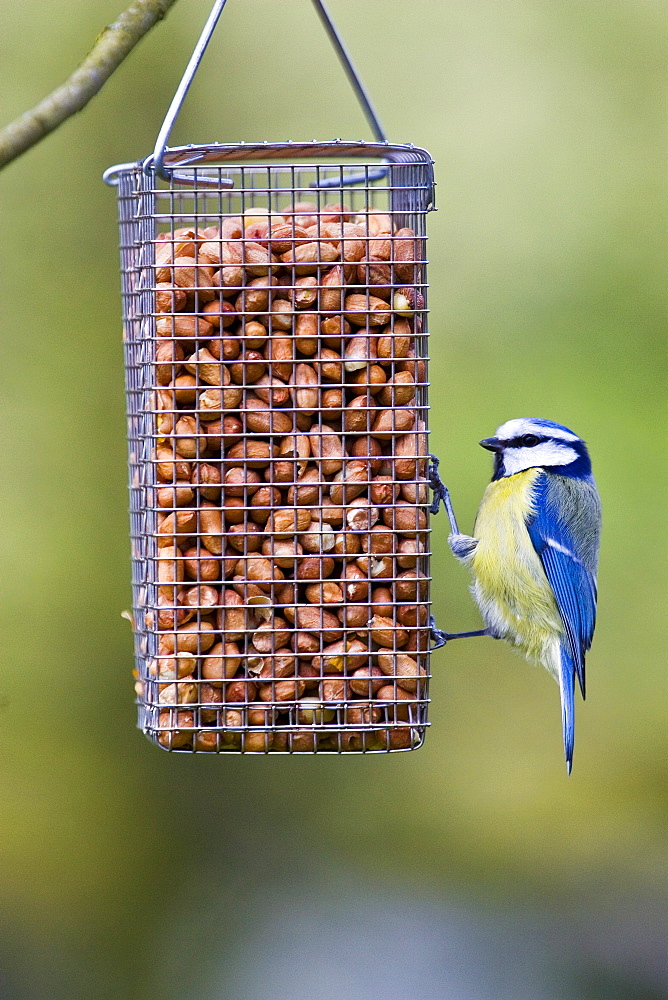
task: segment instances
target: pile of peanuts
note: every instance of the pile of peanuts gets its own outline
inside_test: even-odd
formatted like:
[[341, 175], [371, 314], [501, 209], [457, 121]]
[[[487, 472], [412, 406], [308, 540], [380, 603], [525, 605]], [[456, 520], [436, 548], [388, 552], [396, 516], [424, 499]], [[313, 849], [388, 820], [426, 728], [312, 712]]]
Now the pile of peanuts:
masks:
[[156, 710], [153, 737], [167, 749], [267, 751], [405, 750], [420, 743], [425, 722], [429, 634], [428, 624], [426, 434], [423, 417], [426, 369], [419, 347], [424, 301], [419, 289], [424, 247], [411, 229], [394, 227], [391, 216], [368, 209], [354, 216], [345, 206], [298, 203], [279, 214], [256, 208], [203, 229], [179, 229], [159, 236], [155, 248], [155, 293], [153, 485], [157, 555], [151, 565], [157, 601], [143, 609], [146, 632], [157, 634], [157, 653], [148, 659], [136, 682], [140, 700]]

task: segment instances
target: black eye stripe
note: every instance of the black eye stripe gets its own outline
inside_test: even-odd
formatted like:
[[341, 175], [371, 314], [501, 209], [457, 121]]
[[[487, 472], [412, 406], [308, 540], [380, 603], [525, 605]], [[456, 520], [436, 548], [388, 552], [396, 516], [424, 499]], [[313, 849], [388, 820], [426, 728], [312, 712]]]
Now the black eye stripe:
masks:
[[[523, 447], [531, 447], [548, 440], [548, 437], [529, 434], [526, 434], [512, 439], [504, 443], [504, 447], [508, 448]], [[529, 438], [531, 439], [531, 444], [526, 440]]]

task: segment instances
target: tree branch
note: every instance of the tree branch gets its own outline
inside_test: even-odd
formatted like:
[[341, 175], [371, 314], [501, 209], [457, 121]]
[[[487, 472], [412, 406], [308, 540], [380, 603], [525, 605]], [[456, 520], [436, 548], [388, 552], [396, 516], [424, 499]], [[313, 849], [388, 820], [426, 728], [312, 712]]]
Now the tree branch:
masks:
[[81, 64], [64, 83], [34, 107], [0, 130], [0, 169], [18, 157], [54, 130], [68, 118], [82, 109], [101, 88], [142, 37], [164, 16], [176, 0], [135, 0], [124, 12], [101, 32], [91, 50]]

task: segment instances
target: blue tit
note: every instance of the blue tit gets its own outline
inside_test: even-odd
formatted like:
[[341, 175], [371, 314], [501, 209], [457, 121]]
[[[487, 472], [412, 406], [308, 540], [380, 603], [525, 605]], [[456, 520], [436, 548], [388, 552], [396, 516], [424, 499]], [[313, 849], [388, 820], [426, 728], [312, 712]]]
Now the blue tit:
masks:
[[479, 443], [494, 454], [494, 473], [482, 499], [472, 537], [459, 534], [449, 505], [453, 532], [448, 539], [455, 555], [470, 567], [474, 580], [472, 591], [486, 626], [484, 633], [508, 641], [529, 659], [542, 665], [556, 679], [560, 689], [565, 756], [569, 775], [573, 758], [575, 677], [585, 698], [585, 655], [592, 642], [596, 616], [597, 586], [596, 581], [602, 509], [585, 443], [569, 429], [546, 419], [512, 419], [499, 427], [494, 436]]

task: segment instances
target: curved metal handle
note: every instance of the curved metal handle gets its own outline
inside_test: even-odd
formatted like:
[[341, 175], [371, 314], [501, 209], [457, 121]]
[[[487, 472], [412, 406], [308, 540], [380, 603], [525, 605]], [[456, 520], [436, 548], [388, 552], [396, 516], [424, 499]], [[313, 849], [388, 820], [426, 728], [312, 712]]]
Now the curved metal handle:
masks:
[[[153, 155], [144, 162], [144, 169], [147, 173], [154, 169], [157, 175], [165, 180], [170, 180], [163, 162], [169, 136], [219, 19], [227, 0], [216, 0], [196, 45], [165, 117], [157, 138]], [[353, 65], [349, 55], [322, 0], [312, 0], [318, 14], [338, 55], [373, 133], [378, 142], [387, 142], [386, 137], [364, 87]]]
[[151, 164], [151, 158], [145, 162], [144, 169], [147, 173], [150, 168], [149, 164], [153, 166], [158, 176], [165, 180], [169, 180], [163, 165], [163, 160], [169, 136], [189, 89], [227, 0], [215, 0], [214, 4], [171, 103], [158, 135]]
[[327, 32], [331, 42], [342, 64], [376, 140], [380, 142], [387, 142], [386, 136], [366, 91], [337, 30], [322, 0], [311, 0]]

